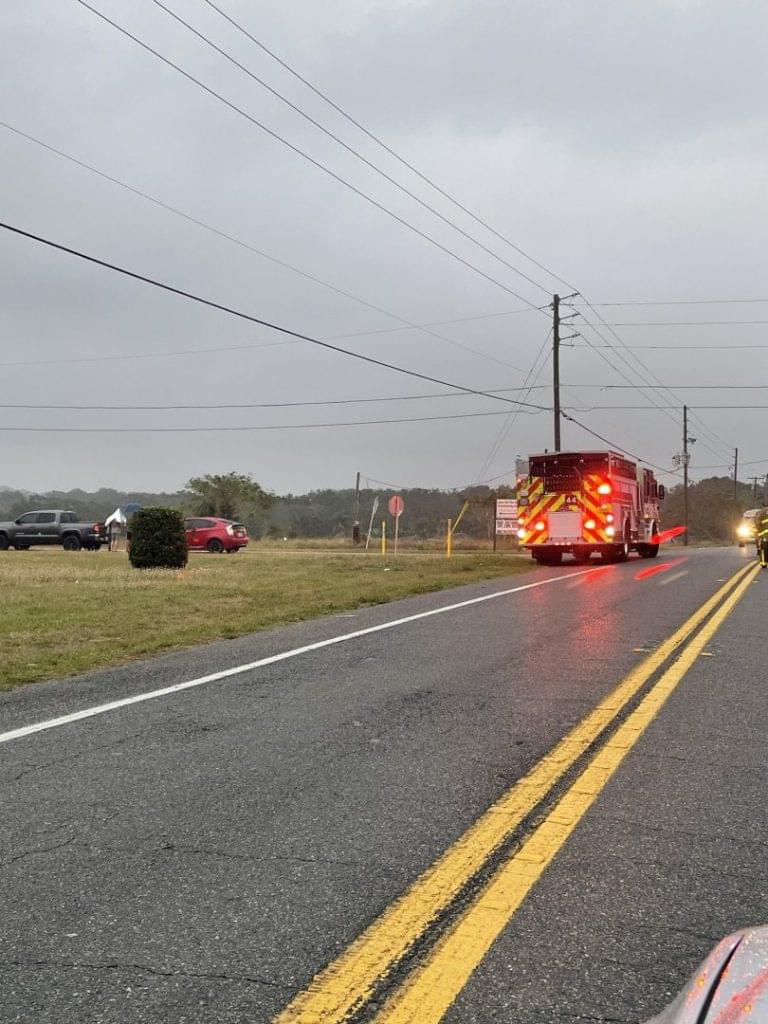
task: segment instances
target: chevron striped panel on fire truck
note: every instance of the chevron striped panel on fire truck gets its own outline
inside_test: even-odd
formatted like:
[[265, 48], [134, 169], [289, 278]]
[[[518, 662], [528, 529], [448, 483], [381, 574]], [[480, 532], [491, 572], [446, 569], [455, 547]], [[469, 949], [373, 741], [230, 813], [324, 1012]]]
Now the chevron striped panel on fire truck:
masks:
[[[548, 542], [547, 517], [548, 513], [557, 511], [565, 506], [568, 495], [561, 493], [544, 494], [544, 477], [531, 477], [528, 483], [528, 505], [526, 509], [524, 522], [521, 526], [522, 535], [519, 539], [523, 545], [540, 545]], [[599, 544], [611, 543], [613, 539], [606, 531], [609, 524], [606, 510], [597, 489], [604, 481], [599, 475], [589, 474], [584, 477], [582, 490], [574, 493], [577, 500], [577, 508], [583, 514], [582, 533], [583, 542]], [[584, 523], [593, 519], [596, 526], [592, 529], [587, 529]], [[535, 525], [539, 522], [543, 522], [545, 529], [536, 530]]]

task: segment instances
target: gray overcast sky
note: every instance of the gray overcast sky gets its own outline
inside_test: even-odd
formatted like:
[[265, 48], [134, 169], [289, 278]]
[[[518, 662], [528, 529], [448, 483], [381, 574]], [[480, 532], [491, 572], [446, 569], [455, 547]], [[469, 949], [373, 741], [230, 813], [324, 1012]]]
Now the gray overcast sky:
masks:
[[[217, 0], [221, 7], [410, 161], [593, 301], [765, 298], [765, 303], [599, 308], [610, 322], [709, 321], [711, 326], [616, 327], [628, 346], [680, 346], [636, 352], [666, 385], [768, 383], [768, 350], [727, 347], [768, 344], [768, 326], [711, 322], [768, 320], [768, 283], [765, 279], [768, 9], [760, 1], [608, 0], [570, 4], [508, 0], [297, 0], [283, 4]], [[73, 0], [10, 0], [1, 6], [0, 119], [299, 269], [414, 324], [520, 310], [512, 290], [537, 306], [565, 287], [466, 217], [334, 112], [201, 0], [168, 0], [166, 5], [381, 167], [541, 285], [536, 288], [393, 187], [201, 42], [150, 0], [91, 0], [98, 8], [363, 191], [500, 282], [494, 284], [431, 245], [169, 69]], [[277, 335], [0, 231], [0, 404], [195, 404], [280, 402], [430, 394], [442, 388]], [[279, 493], [353, 484], [355, 473], [405, 486], [456, 486], [505, 472], [519, 454], [551, 445], [551, 414], [519, 414], [491, 462], [486, 459], [509, 411], [500, 402], [467, 395], [425, 400], [302, 408], [201, 411], [69, 411], [0, 409], [0, 427], [212, 427], [291, 424], [493, 412], [500, 416], [319, 430], [173, 433], [0, 433], [0, 484], [29, 488], [176, 488], [197, 473], [245, 470]], [[340, 345], [475, 389], [521, 385], [548, 333], [547, 317], [534, 309], [433, 328], [457, 346], [353, 301], [153, 205], [0, 127], [3, 220], [321, 339], [363, 331]], [[680, 445], [678, 412], [598, 410], [599, 405], [649, 405], [642, 393], [569, 388], [563, 398], [579, 419], [616, 443], [667, 467]], [[742, 462], [762, 459], [767, 410], [700, 412], [693, 467], [728, 463], [727, 449], [739, 444]], [[572, 384], [625, 384], [620, 374], [579, 340], [563, 352], [563, 381]], [[768, 403], [768, 391], [684, 391], [674, 392], [692, 405]], [[215, 348], [231, 351], [89, 362], [56, 361]], [[587, 449], [601, 444], [568, 423], [565, 444]], [[637, 384], [638, 367], [603, 349], [610, 361]], [[549, 405], [550, 391], [537, 388], [528, 400]], [[766, 471], [768, 461], [741, 474]]]

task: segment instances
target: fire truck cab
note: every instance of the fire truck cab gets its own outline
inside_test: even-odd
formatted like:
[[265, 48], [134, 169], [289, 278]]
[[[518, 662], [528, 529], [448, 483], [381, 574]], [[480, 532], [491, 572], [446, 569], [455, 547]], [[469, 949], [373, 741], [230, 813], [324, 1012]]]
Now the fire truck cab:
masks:
[[529, 476], [518, 481], [519, 538], [521, 546], [531, 551], [533, 559], [543, 564], [558, 565], [566, 552], [578, 559], [585, 561], [595, 552], [606, 562], [625, 561], [632, 549], [645, 558], [657, 557], [659, 547], [659, 502], [665, 497], [664, 487], [657, 482], [652, 471], [613, 451], [547, 453], [529, 456]]

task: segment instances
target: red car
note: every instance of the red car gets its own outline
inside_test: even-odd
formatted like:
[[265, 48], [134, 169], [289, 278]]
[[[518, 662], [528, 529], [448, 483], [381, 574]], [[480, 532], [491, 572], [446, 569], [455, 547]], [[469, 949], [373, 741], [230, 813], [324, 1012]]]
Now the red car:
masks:
[[212, 553], [237, 553], [240, 548], [247, 546], [248, 540], [247, 530], [244, 525], [222, 518], [201, 518], [189, 518], [185, 520], [186, 537], [189, 550], [206, 550]]

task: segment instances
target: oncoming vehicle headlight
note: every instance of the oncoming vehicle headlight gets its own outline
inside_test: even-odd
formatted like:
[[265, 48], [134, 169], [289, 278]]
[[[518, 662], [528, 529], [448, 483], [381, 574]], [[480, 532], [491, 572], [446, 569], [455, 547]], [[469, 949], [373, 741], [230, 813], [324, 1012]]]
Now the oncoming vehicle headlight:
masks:
[[741, 523], [738, 527], [737, 532], [738, 536], [744, 538], [750, 537], [752, 532], [750, 526], [746, 523]]

